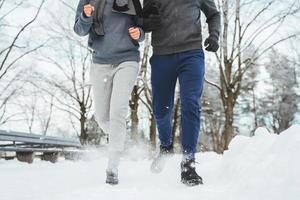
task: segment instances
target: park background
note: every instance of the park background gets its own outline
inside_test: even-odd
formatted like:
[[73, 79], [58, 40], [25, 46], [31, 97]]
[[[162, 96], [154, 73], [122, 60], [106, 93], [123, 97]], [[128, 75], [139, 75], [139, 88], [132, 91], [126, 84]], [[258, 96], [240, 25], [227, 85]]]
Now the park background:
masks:
[[[300, 4], [299, 0], [219, 0], [215, 2], [222, 16], [222, 26], [219, 51], [215, 54], [206, 52], [206, 82], [202, 102], [201, 133], [198, 151], [206, 152], [199, 159], [203, 164], [199, 171], [208, 173], [208, 182], [213, 183], [220, 178], [218, 187], [208, 184], [208, 188], [191, 192], [191, 197], [199, 197], [202, 192], [212, 199], [223, 196], [230, 190], [229, 186], [235, 188], [228, 199], [280, 199], [287, 195], [293, 200], [300, 193], [296, 186], [300, 186], [299, 179], [299, 126], [300, 120], [299, 101], [300, 89], [299, 85], [300, 71]], [[79, 139], [82, 144], [100, 153], [88, 155], [99, 161], [90, 163], [90, 172], [104, 163], [107, 135], [102, 132], [95, 121], [91, 88], [89, 81], [89, 67], [91, 63], [91, 51], [87, 46], [87, 38], [78, 37], [73, 30], [77, 0], [0, 0], [0, 129], [3, 130]], [[140, 49], [141, 53], [140, 73], [129, 102], [128, 124], [127, 157], [128, 165], [123, 167], [125, 171], [136, 167], [136, 172], [141, 174], [142, 184], [144, 194], [150, 194], [159, 188], [151, 188], [155, 179], [149, 174], [145, 175], [150, 182], [143, 180], [143, 169], [149, 164], [146, 160], [153, 155], [158, 144], [157, 132], [151, 106], [151, 92], [149, 59], [152, 53], [151, 44], [151, 35], [148, 34]], [[7, 169], [6, 181], [12, 175], [16, 176], [24, 170], [34, 173], [63, 175], [59, 170], [42, 162], [38, 162], [36, 167], [30, 167], [13, 161], [1, 162], [0, 180]], [[176, 151], [180, 153], [180, 101], [177, 88], [175, 100], [173, 123], [173, 132]], [[121, 194], [132, 195], [130, 199], [142, 198], [132, 182], [124, 186], [116, 199], [121, 198]], [[6, 197], [11, 196], [14, 188], [11, 181], [1, 182], [0, 191], [6, 188]], [[76, 170], [85, 174], [88, 164], [82, 161], [69, 172], [70, 177]], [[163, 197], [180, 186], [170, 184], [170, 186], [163, 185], [160, 191]], [[34, 193], [22, 190], [27, 198], [48, 199], [39, 192]], [[89, 172], [88, 176], [80, 175], [74, 177], [83, 180], [93, 177], [94, 185], [103, 183]], [[73, 179], [69, 179], [70, 191], [62, 199], [68, 199], [70, 194], [76, 196], [71, 190], [79, 186], [70, 184]], [[244, 196], [241, 190], [254, 185], [254, 192]], [[203, 38], [207, 38], [207, 26], [202, 13]], [[63, 163], [57, 168], [67, 171], [73, 164]], [[87, 199], [95, 199], [101, 196], [94, 187], [96, 195]], [[104, 196], [114, 191], [104, 187]], [[55, 186], [51, 181], [47, 184], [59, 190], [62, 185]], [[226, 179], [231, 181], [228, 187], [221, 187], [221, 183], [226, 184]], [[263, 175], [269, 170], [269, 179], [263, 180]], [[170, 174], [164, 174], [160, 181], [170, 178]], [[19, 182], [18, 190], [27, 182]], [[39, 180], [39, 176], [35, 174], [33, 180]], [[238, 175], [245, 181], [238, 182]], [[135, 174], [129, 172], [127, 179]], [[175, 169], [169, 173], [173, 174], [178, 173]], [[65, 182], [57, 177], [56, 182]], [[86, 193], [91, 193], [88, 188], [84, 188]], [[233, 139], [232, 152], [229, 148]], [[177, 156], [171, 163], [176, 164]], [[18, 199], [22, 197], [17, 196], [9, 199]], [[46, 175], [47, 179], [51, 179], [51, 175]], [[263, 198], [262, 191], [267, 191]], [[255, 198], [260, 193], [262, 198]], [[293, 168], [286, 173], [288, 167]], [[134, 164], [140, 160], [140, 165]], [[214, 195], [213, 190], [219, 191]], [[214, 168], [218, 173], [212, 172]], [[46, 193], [50, 191], [41, 189]], [[179, 195], [175, 199], [183, 196]]]

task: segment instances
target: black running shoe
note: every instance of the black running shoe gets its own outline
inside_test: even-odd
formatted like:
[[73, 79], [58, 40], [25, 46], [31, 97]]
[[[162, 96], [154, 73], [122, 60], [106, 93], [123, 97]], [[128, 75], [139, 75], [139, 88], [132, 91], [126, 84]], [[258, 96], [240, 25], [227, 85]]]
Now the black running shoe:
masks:
[[197, 173], [195, 167], [195, 160], [188, 160], [186, 161], [182, 161], [181, 164], [181, 182], [188, 186], [193, 186], [201, 184], [203, 184], [203, 180], [202, 179]]
[[151, 165], [151, 171], [154, 173], [159, 173], [163, 171], [165, 164], [168, 159], [169, 158], [174, 154], [173, 145], [169, 145], [171, 146], [160, 146], [160, 151], [157, 157], [155, 158], [154, 159]]
[[118, 173], [116, 172], [110, 171], [106, 171], [106, 175], [107, 175], [106, 179], [106, 183], [112, 185], [117, 185], [119, 181], [118, 178]]

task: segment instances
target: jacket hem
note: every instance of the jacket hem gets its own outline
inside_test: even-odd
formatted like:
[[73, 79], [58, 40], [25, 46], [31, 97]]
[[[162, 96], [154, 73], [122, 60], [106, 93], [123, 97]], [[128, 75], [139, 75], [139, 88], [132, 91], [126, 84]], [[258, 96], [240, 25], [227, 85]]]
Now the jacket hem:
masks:
[[167, 47], [153, 47], [153, 55], [165, 55], [178, 53], [187, 51], [192, 50], [199, 49], [203, 49], [202, 42], [201, 40], [201, 42], [197, 42], [180, 45]]
[[140, 62], [140, 57], [134, 56], [128, 56], [124, 57], [126, 56], [119, 58], [98, 58], [93, 56], [93, 60], [92, 58], [93, 63], [102, 64], [117, 64], [128, 61], [133, 61]]

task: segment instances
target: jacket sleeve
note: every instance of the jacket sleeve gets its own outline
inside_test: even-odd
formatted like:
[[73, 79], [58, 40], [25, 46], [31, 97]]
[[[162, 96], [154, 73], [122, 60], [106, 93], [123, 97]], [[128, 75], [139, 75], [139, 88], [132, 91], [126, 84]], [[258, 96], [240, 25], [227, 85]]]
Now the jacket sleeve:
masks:
[[86, 5], [88, 2], [88, 0], [80, 0], [79, 4], [78, 5], [75, 20], [74, 28], [73, 28], [75, 32], [76, 33], [80, 36], [84, 36], [88, 35], [91, 28], [92, 27], [93, 19], [92, 17], [88, 17], [84, 15], [83, 11], [84, 5]]
[[136, 27], [138, 27], [140, 31], [140, 35], [141, 34], [139, 39], [136, 41], [140, 42], [143, 42], [145, 38], [145, 33], [143, 25], [143, 21], [142, 17], [138, 16], [134, 16], [133, 19], [135, 23]]
[[212, 37], [216, 40], [218, 41], [219, 39], [221, 23], [220, 17], [220, 13], [216, 7], [214, 0], [202, 0], [200, 8], [201, 10], [205, 15], [207, 19], [206, 21], [208, 24], [209, 33], [210, 37]]
[[140, 27], [139, 26], [140, 34], [140, 39], [139, 37], [138, 42], [143, 42], [145, 39], [145, 34], [144, 30]]

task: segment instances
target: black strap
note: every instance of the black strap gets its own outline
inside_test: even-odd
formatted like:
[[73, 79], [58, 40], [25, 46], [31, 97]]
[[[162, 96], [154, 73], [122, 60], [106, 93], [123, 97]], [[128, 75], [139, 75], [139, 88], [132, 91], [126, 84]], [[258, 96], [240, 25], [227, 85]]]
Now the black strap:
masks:
[[137, 16], [142, 17], [142, 8], [141, 4], [139, 0], [132, 0], [133, 2], [133, 3], [136, 13]]

